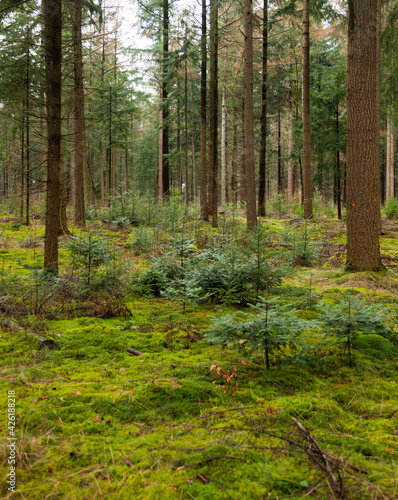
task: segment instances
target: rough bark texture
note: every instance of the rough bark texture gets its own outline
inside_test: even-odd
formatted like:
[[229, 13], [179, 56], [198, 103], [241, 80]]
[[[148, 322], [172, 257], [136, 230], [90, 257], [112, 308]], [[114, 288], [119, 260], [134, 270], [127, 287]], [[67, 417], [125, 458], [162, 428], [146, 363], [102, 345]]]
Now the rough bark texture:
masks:
[[208, 180], [208, 205], [212, 220], [212, 227], [218, 227], [218, 4], [217, 0], [210, 0], [210, 83], [209, 106], [209, 157]]
[[255, 173], [254, 156], [253, 123], [253, 23], [252, 0], [245, 0], [244, 13], [245, 37], [245, 54], [244, 73], [245, 77], [244, 96], [245, 106], [244, 123], [245, 145], [245, 163], [247, 194], [247, 228], [254, 229], [257, 224], [256, 199]]
[[74, 9], [74, 23], [73, 32], [74, 54], [74, 134], [75, 166], [74, 178], [75, 186], [75, 224], [81, 227], [85, 226], [84, 180], [85, 156], [84, 119], [84, 103], [83, 80], [82, 45], [82, 35], [81, 31], [82, 17], [82, 0], [75, 0]]
[[206, 0], [202, 0], [202, 9], [201, 58], [201, 109], [200, 113], [201, 121], [201, 134], [200, 157], [200, 200], [201, 216], [203, 220], [208, 220], [207, 191], [207, 139], [206, 134], [207, 126], [207, 115], [206, 111], [207, 101], [206, 75], [207, 69], [206, 31]]
[[260, 149], [259, 158], [259, 180], [258, 203], [258, 215], [263, 218], [266, 214], [265, 202], [266, 186], [266, 152], [267, 130], [267, 88], [268, 56], [268, 0], [264, 0], [263, 5], [263, 22], [262, 45], [262, 73], [261, 96], [261, 116], [260, 120], [261, 124]]
[[48, 138], [47, 171], [46, 223], [44, 257], [44, 267], [54, 273], [58, 273], [58, 244], [60, 197], [60, 188], [59, 177], [61, 157], [61, 72], [62, 50], [61, 39], [62, 23], [61, 0], [43, 0], [44, 32], [46, 79], [46, 95]]
[[303, 7], [303, 73], [302, 77], [303, 81], [303, 164], [303, 187], [304, 217], [309, 218], [313, 217], [313, 206], [312, 177], [311, 154], [310, 110], [310, 63], [309, 59], [310, 53], [310, 30], [309, 26], [310, 10], [310, 0], [304, 0]]
[[380, 0], [349, 0], [348, 46], [347, 116], [347, 175], [346, 179], [347, 227], [347, 267], [356, 270], [367, 270], [380, 268], [381, 263], [380, 258], [379, 235], [380, 225], [379, 182], [379, 129], [380, 107], [380, 13], [381, 9]]

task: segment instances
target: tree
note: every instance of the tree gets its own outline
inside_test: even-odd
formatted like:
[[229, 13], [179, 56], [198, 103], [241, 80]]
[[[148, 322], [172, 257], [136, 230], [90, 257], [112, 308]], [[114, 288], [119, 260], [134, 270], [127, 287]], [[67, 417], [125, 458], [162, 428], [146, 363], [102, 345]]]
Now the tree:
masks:
[[312, 183], [311, 147], [310, 98], [310, 30], [309, 26], [310, 12], [310, 0], [304, 0], [303, 7], [303, 67], [302, 71], [303, 85], [303, 176], [304, 218], [311, 218], [313, 215], [312, 198], [313, 200]]
[[74, 91], [73, 95], [74, 99], [74, 138], [75, 160], [74, 178], [75, 188], [75, 225], [85, 227], [84, 181], [85, 157], [86, 152], [85, 143], [84, 97], [83, 82], [83, 67], [82, 44], [82, 0], [75, 0], [74, 5], [73, 45], [74, 47]]
[[202, 11], [201, 34], [201, 86], [200, 97], [201, 101], [200, 114], [201, 122], [200, 163], [200, 200], [201, 216], [203, 220], [208, 220], [207, 189], [207, 108], [207, 58], [206, 35], [206, 0], [202, 0]]
[[255, 169], [254, 162], [253, 114], [253, 23], [252, 0], [245, 0], [244, 9], [245, 40], [244, 55], [244, 84], [244, 124], [245, 146], [245, 165], [247, 193], [247, 227], [254, 230], [257, 224], [256, 203]]
[[61, 154], [61, 86], [62, 74], [61, 70], [62, 56], [62, 11], [61, 6], [62, 0], [43, 0], [44, 35], [46, 80], [46, 98], [48, 133], [47, 178], [46, 219], [44, 256], [44, 268], [54, 273], [58, 273], [58, 245], [60, 198], [60, 176]]
[[209, 154], [208, 159], [208, 199], [209, 213], [211, 214], [213, 227], [218, 227], [218, 133], [218, 0], [210, 0], [210, 78], [209, 101]]
[[170, 187], [169, 158], [169, 108], [168, 97], [169, 65], [169, 4], [168, 0], [163, 0], [163, 47], [162, 70], [162, 196], [169, 195]]
[[381, 265], [379, 240], [380, 224], [379, 151], [380, 98], [380, 44], [381, 22], [381, 0], [352, 0], [349, 4], [348, 43], [347, 117], [347, 267], [354, 270], [365, 270], [378, 269]]
[[258, 205], [258, 215], [263, 218], [266, 214], [265, 205], [266, 183], [266, 163], [267, 129], [267, 84], [268, 62], [268, 0], [264, 0], [263, 5], [263, 16], [262, 39], [262, 70], [261, 93], [261, 114], [260, 123], [261, 129], [259, 163], [259, 172]]

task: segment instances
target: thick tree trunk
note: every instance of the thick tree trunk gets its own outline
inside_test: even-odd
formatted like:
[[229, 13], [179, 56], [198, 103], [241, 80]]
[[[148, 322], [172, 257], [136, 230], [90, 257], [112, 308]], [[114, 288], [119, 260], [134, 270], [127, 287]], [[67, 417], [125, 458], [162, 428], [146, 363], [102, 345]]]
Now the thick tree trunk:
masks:
[[43, 0], [44, 34], [46, 78], [46, 98], [48, 133], [47, 178], [46, 219], [44, 256], [44, 267], [54, 273], [58, 273], [58, 242], [59, 222], [60, 190], [59, 179], [60, 175], [61, 147], [61, 85], [62, 75], [61, 71], [62, 55], [62, 21], [61, 0]]
[[310, 0], [304, 0], [303, 7], [303, 74], [302, 78], [303, 80], [303, 179], [304, 217], [309, 218], [313, 217], [313, 208], [312, 204], [313, 200], [312, 181], [311, 150], [310, 110], [310, 63], [309, 59], [310, 51], [310, 30], [309, 26], [310, 12]]
[[380, 223], [379, 160], [380, 79], [380, 57], [381, 5], [380, 0], [350, 0], [349, 5], [348, 42], [347, 118], [347, 176], [346, 180], [347, 224], [347, 267], [356, 270], [367, 270], [376, 269], [381, 266], [379, 241]]
[[84, 103], [83, 80], [82, 45], [82, 35], [81, 31], [82, 21], [82, 0], [75, 0], [74, 9], [74, 22], [73, 33], [74, 55], [74, 138], [75, 160], [75, 194], [76, 198], [75, 203], [75, 224], [81, 227], [85, 226], [84, 180], [85, 158], [84, 117]]
[[209, 107], [209, 158], [208, 181], [208, 200], [209, 212], [212, 218], [212, 227], [218, 227], [218, 0], [210, 0], [210, 84]]
[[268, 0], [264, 0], [263, 5], [263, 22], [262, 45], [262, 73], [261, 96], [261, 116], [260, 120], [261, 124], [261, 129], [259, 163], [258, 214], [261, 218], [266, 215], [265, 203], [266, 199], [266, 157], [267, 135], [267, 84], [268, 62]]
[[247, 192], [247, 225], [248, 229], [255, 229], [257, 224], [256, 199], [254, 153], [253, 120], [253, 23], [252, 0], [245, 0], [244, 9], [245, 41], [244, 51], [245, 55], [244, 70], [245, 81], [244, 92], [245, 109], [244, 120], [245, 148], [245, 164]]
[[200, 200], [201, 216], [203, 220], [209, 220], [209, 214], [207, 200], [207, 133], [207, 112], [206, 108], [207, 104], [207, 61], [206, 38], [206, 0], [202, 0], [201, 50], [201, 109], [200, 113], [201, 121], [201, 135], [200, 158]]

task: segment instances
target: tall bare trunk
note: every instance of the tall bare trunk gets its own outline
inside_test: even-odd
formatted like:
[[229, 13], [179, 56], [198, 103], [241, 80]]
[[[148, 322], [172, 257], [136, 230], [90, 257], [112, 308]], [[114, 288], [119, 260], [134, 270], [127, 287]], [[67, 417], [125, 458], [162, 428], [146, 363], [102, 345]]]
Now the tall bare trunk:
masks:
[[47, 179], [46, 216], [44, 259], [44, 267], [54, 273], [58, 273], [58, 245], [60, 193], [59, 179], [60, 175], [61, 148], [61, 85], [62, 75], [61, 71], [62, 53], [62, 21], [61, 0], [43, 0], [44, 34], [46, 78], [46, 97], [48, 132]]
[[247, 192], [247, 228], [254, 229], [257, 224], [256, 199], [254, 153], [253, 122], [253, 23], [252, 0], [245, 0], [244, 9], [245, 41], [244, 53], [245, 53], [244, 71], [245, 79], [244, 96], [245, 106], [244, 123], [245, 145], [245, 163]]
[[190, 195], [190, 182], [189, 175], [188, 152], [188, 74], [187, 65], [188, 61], [186, 56], [185, 58], [184, 73], [184, 130], [185, 128], [184, 140], [185, 144], [184, 148], [185, 164], [185, 202], [186, 206], [188, 206]]
[[75, 213], [75, 224], [79, 226], [85, 226], [84, 180], [85, 158], [84, 116], [83, 70], [82, 57], [82, 35], [81, 31], [82, 23], [82, 0], [75, 0], [74, 9], [74, 25], [73, 29], [74, 37], [73, 41], [74, 45], [74, 138], [75, 160], [75, 194], [76, 198]]
[[227, 64], [227, 47], [225, 47], [224, 56], [223, 83], [222, 92], [221, 125], [221, 203], [224, 204], [227, 199], [227, 158], [226, 151], [227, 147], [226, 142], [226, 116], [227, 118], [226, 109], [226, 88], [227, 80], [226, 82], [227, 70], [226, 72]]
[[311, 153], [311, 141], [310, 118], [310, 62], [309, 58], [310, 54], [310, 29], [309, 25], [310, 17], [310, 0], [304, 0], [303, 7], [303, 73], [302, 77], [303, 81], [303, 164], [303, 179], [304, 217], [309, 218], [313, 217], [313, 205], [312, 176]]
[[208, 199], [209, 209], [212, 219], [212, 227], [218, 227], [218, 0], [210, 0], [210, 84], [209, 107], [209, 158], [208, 181]]
[[102, 134], [100, 137], [99, 149], [99, 153], [100, 175], [100, 204], [101, 206], [105, 206], [105, 194], [104, 173], [104, 150], [103, 145]]
[[379, 131], [380, 107], [380, 56], [381, 6], [380, 0], [350, 0], [349, 5], [348, 36], [347, 122], [347, 175], [346, 179], [347, 223], [347, 268], [359, 270], [378, 269], [381, 265], [379, 240], [380, 224]]
[[294, 127], [295, 117], [294, 102], [292, 98], [290, 101], [289, 118], [288, 141], [289, 158], [287, 170], [288, 170], [288, 200], [291, 204], [293, 201], [295, 193], [294, 170], [295, 166], [295, 161], [292, 157], [294, 150]]
[[168, 81], [169, 79], [168, 74], [169, 70], [168, 66], [169, 62], [169, 0], [163, 0], [163, 58], [162, 93], [163, 115], [163, 125], [162, 132], [163, 130], [162, 145], [162, 186], [163, 188], [162, 195], [167, 197], [170, 193], [170, 184], [169, 161], [169, 127], [168, 120], [169, 114], [168, 91]]
[[394, 141], [393, 128], [392, 117], [389, 111], [387, 118], [387, 144], [386, 167], [386, 200], [388, 200], [394, 196]]
[[192, 79], [191, 81], [191, 108], [192, 130], [192, 135], [191, 139], [192, 143], [192, 197], [192, 202], [196, 202], [197, 192], [196, 167], [196, 162], [195, 139], [196, 134], [195, 131], [194, 96], [194, 84]]
[[266, 158], [267, 136], [267, 84], [268, 62], [268, 0], [264, 0], [263, 5], [263, 22], [262, 45], [262, 72], [261, 95], [261, 116], [260, 120], [261, 124], [260, 150], [259, 159], [259, 177], [258, 200], [258, 215], [263, 218], [266, 214], [265, 203], [266, 195]]
[[201, 134], [200, 157], [200, 200], [201, 216], [203, 220], [209, 220], [209, 211], [207, 201], [207, 118], [207, 67], [206, 32], [206, 0], [202, 0], [202, 12], [201, 35], [201, 108], [200, 112], [201, 122]]

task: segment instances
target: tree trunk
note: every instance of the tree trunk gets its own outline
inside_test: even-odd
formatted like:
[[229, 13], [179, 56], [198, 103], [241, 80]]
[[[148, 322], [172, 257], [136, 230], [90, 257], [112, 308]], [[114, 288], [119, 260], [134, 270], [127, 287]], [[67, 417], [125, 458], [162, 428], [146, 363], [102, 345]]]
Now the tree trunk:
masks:
[[162, 98], [163, 92], [161, 92], [160, 99], [160, 104], [161, 104], [159, 112], [159, 133], [158, 156], [158, 199], [162, 198], [164, 190], [163, 187], [163, 115]]
[[209, 211], [212, 218], [212, 227], [218, 227], [218, 0], [210, 0], [210, 84], [209, 107], [209, 158], [208, 181], [208, 197]]
[[233, 99], [232, 117], [233, 125], [232, 149], [231, 160], [231, 199], [233, 204], [236, 204], [238, 200], [238, 190], [237, 167], [237, 159], [236, 161], [237, 153], [238, 132], [237, 115], [236, 110], [235, 99]]
[[67, 225], [66, 200], [66, 193], [65, 178], [64, 169], [65, 171], [64, 162], [64, 153], [63, 140], [61, 136], [61, 156], [59, 176], [60, 190], [60, 201], [59, 224], [59, 235], [66, 235], [70, 234]]
[[169, 115], [168, 92], [169, 50], [169, 0], [163, 0], [163, 58], [162, 93], [163, 114], [162, 145], [162, 196], [169, 196], [170, 192], [169, 156], [169, 125], [168, 121]]
[[288, 170], [288, 199], [289, 203], [293, 202], [295, 194], [295, 177], [294, 173], [295, 167], [295, 161], [292, 157], [294, 150], [294, 129], [295, 115], [294, 102], [293, 97], [290, 100], [289, 121], [288, 144], [289, 153]]
[[75, 0], [74, 9], [73, 43], [74, 45], [74, 138], [75, 160], [75, 224], [81, 227], [85, 227], [84, 179], [85, 157], [84, 126], [84, 103], [83, 80], [82, 47], [82, 35], [81, 31], [82, 23], [82, 0]]
[[350, 0], [349, 5], [348, 38], [347, 120], [347, 171], [346, 175], [347, 229], [347, 267], [354, 270], [366, 270], [377, 269], [381, 267], [379, 237], [380, 228], [379, 155], [380, 82], [380, 53], [381, 7], [380, 0]]
[[26, 226], [30, 226], [30, 45], [30, 28], [28, 28], [27, 39], [27, 56], [26, 79], [26, 216], [25, 220]]
[[242, 114], [242, 150], [241, 154], [240, 175], [240, 202], [243, 206], [246, 202], [246, 183], [245, 181], [246, 177], [246, 173], [245, 150], [246, 152], [245, 143], [245, 130], [244, 126], [245, 118], [245, 101], [243, 97], [242, 102], [242, 106], [241, 110]]
[[313, 200], [312, 183], [311, 148], [310, 112], [310, 62], [309, 58], [310, 52], [310, 30], [309, 26], [310, 12], [310, 0], [304, 0], [303, 7], [303, 77], [303, 139], [303, 181], [304, 215], [306, 219], [313, 217], [313, 209], [312, 204]]
[[48, 132], [47, 179], [46, 216], [44, 259], [44, 267], [54, 273], [58, 273], [58, 240], [60, 195], [59, 176], [61, 156], [61, 87], [62, 75], [61, 71], [62, 55], [62, 19], [61, 0], [43, 0], [44, 34], [46, 78], [46, 97]]
[[195, 136], [196, 136], [195, 129], [195, 115], [194, 110], [195, 112], [194, 101], [194, 83], [192, 78], [191, 83], [191, 108], [192, 130], [192, 134], [191, 138], [192, 144], [192, 188], [192, 201], [196, 203], [197, 193], [196, 167], [196, 159]]
[[283, 193], [283, 167], [282, 163], [281, 134], [281, 117], [280, 108], [278, 111], [278, 166], [278, 193], [281, 194]]
[[224, 59], [223, 81], [222, 94], [222, 101], [221, 124], [221, 203], [224, 204], [227, 199], [226, 192], [227, 194], [227, 164], [226, 147], [227, 149], [226, 140], [226, 83], [227, 70], [226, 72], [227, 64], [227, 49], [225, 46]]
[[268, 61], [268, 0], [264, 0], [263, 5], [263, 22], [262, 45], [262, 73], [261, 96], [261, 116], [260, 120], [261, 126], [259, 165], [258, 216], [262, 217], [266, 215], [265, 203], [266, 195], [266, 165], [267, 119], [267, 83]]
[[[338, 145], [336, 152], [336, 171], [335, 176], [336, 180], [335, 185], [335, 197], [337, 205], [337, 216], [340, 221], [342, 218], [342, 205], [341, 194], [342, 196], [341, 189], [341, 168], [340, 153], [340, 149]], [[336, 134], [337, 144], [339, 144], [339, 137], [340, 133], [339, 126], [339, 111], [337, 106], [336, 113]]]
[[256, 199], [254, 153], [253, 122], [253, 23], [252, 0], [245, 0], [244, 9], [245, 40], [244, 53], [244, 76], [245, 80], [244, 91], [245, 110], [244, 117], [245, 153], [245, 164], [247, 192], [247, 225], [248, 229], [255, 229], [257, 224]]
[[391, 111], [389, 110], [387, 118], [387, 144], [386, 167], [386, 195], [385, 197], [386, 201], [394, 197], [394, 143], [393, 126], [391, 114], [390, 115]]
[[188, 162], [188, 71], [187, 67], [188, 61], [187, 56], [185, 57], [184, 72], [184, 130], [184, 143], [185, 171], [185, 203], [187, 208], [188, 206], [190, 195], [189, 167]]
[[207, 61], [206, 38], [206, 0], [202, 0], [201, 52], [201, 108], [200, 112], [201, 122], [201, 135], [200, 158], [200, 200], [201, 216], [203, 220], [209, 220], [209, 214], [207, 200], [207, 133], [206, 135], [207, 127], [207, 76]]

